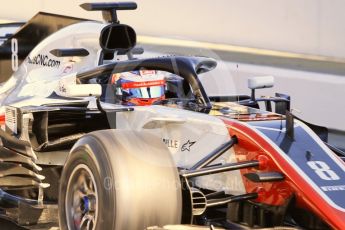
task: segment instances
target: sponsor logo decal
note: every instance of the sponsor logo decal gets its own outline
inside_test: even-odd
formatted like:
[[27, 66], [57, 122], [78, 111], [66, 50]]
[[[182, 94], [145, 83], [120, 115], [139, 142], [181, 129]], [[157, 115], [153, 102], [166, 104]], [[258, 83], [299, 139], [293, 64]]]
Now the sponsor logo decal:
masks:
[[126, 82], [122, 83], [122, 88], [126, 89], [135, 88], [148, 87], [157, 86], [161, 86], [165, 84], [165, 80], [157, 80], [153, 81], [139, 82]]
[[329, 191], [344, 191], [345, 189], [345, 185], [338, 185], [334, 186], [322, 186], [321, 189], [326, 192]]
[[48, 55], [39, 54], [33, 57], [28, 57], [28, 63], [30, 64], [44, 66], [44, 67], [59, 68], [59, 67], [61, 63], [60, 61], [52, 59], [49, 58]]
[[191, 146], [192, 146], [197, 142], [195, 141], [191, 142], [189, 139], [187, 142], [182, 145], [181, 149], [182, 153], [184, 151], [190, 151]]
[[154, 70], [140, 70], [140, 76], [147, 75], [152, 75], [156, 74], [156, 71]]
[[178, 149], [179, 147], [179, 141], [170, 139], [163, 138], [162, 141], [163, 139], [163, 143], [165, 143], [168, 148]]

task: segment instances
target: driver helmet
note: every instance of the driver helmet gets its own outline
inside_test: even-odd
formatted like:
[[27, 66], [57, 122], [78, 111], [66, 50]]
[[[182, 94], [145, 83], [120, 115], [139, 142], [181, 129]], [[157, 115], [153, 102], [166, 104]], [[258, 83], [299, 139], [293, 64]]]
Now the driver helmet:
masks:
[[165, 92], [166, 82], [164, 74], [161, 72], [153, 70], [139, 70], [137, 71], [133, 71], [121, 73], [116, 73], [111, 75], [110, 83], [116, 86], [116, 97], [120, 99], [123, 105], [142, 106], [151, 105], [158, 101], [165, 99]]

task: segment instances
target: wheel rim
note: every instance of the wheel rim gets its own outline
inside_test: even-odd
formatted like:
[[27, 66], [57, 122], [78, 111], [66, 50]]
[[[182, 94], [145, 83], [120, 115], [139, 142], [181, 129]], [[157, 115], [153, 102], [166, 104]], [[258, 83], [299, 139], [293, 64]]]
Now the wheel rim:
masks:
[[84, 164], [81, 164], [74, 168], [69, 178], [67, 185], [66, 197], [65, 204], [65, 210], [68, 228], [68, 229], [72, 230], [94, 230], [97, 223], [98, 207], [98, 197], [97, 188], [94, 177], [91, 171], [88, 166]]

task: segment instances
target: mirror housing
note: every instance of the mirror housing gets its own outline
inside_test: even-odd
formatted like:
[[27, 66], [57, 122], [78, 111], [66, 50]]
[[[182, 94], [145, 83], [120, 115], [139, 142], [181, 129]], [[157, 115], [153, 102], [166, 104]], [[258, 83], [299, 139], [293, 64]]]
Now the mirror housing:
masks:
[[273, 87], [274, 83], [274, 77], [272, 76], [264, 76], [262, 77], [256, 77], [248, 79], [248, 88], [250, 88], [252, 92], [251, 93], [251, 101], [255, 102], [256, 101], [255, 92], [256, 89], [269, 88]]
[[269, 88], [273, 87], [274, 83], [274, 77], [272, 76], [265, 76], [261, 77], [256, 77], [248, 79], [248, 88], [253, 89]]
[[102, 88], [100, 84], [77, 84], [76, 73], [72, 73], [63, 77], [59, 80], [59, 84], [57, 89], [55, 90], [56, 94], [57, 94], [64, 97], [84, 97], [91, 96], [100, 97], [102, 93]]
[[127, 25], [123, 24], [110, 24], [102, 29], [100, 37], [100, 45], [103, 51], [106, 52], [113, 52], [117, 51], [126, 52], [132, 49], [136, 44], [136, 34], [135, 30], [131, 27]]

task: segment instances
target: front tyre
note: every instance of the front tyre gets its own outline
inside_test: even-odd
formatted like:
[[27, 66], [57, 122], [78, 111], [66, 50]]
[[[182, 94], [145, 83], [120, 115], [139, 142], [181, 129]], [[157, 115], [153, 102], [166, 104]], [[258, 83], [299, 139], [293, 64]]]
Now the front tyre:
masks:
[[160, 139], [147, 132], [139, 132], [112, 130], [105, 130], [91, 133], [84, 136], [74, 146], [65, 164], [61, 178], [59, 197], [59, 217], [61, 229], [77, 230], [82, 229], [92, 230], [111, 229], [117, 230], [128, 229], [144, 229], [150, 226], [162, 226], [168, 224], [179, 224], [181, 220], [182, 204], [180, 182], [176, 167], [170, 153]]

